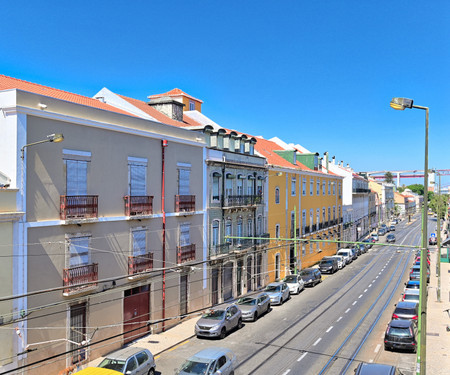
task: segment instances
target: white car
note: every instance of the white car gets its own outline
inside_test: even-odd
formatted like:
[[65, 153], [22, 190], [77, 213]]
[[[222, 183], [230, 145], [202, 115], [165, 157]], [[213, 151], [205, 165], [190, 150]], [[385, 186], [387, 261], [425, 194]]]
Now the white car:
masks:
[[345, 267], [346, 262], [343, 256], [341, 255], [336, 255], [332, 256], [332, 257], [337, 259], [338, 263], [338, 269], [341, 269]]
[[293, 274], [287, 276], [282, 280], [288, 285], [290, 294], [299, 294], [301, 290], [305, 289], [304, 288], [304, 282], [302, 278], [298, 275], [297, 274]]
[[340, 249], [337, 253], [337, 255], [343, 256], [345, 260], [346, 264], [352, 263], [353, 257], [351, 250], [347, 249]]

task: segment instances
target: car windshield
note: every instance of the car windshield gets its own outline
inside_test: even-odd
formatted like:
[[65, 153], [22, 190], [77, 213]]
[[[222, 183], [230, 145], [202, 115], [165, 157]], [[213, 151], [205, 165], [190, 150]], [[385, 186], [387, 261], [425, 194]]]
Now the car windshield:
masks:
[[120, 360], [110, 359], [106, 358], [97, 366], [99, 367], [107, 369], [115, 370], [116, 371], [123, 372], [123, 369], [125, 365], [126, 361]]
[[210, 310], [201, 317], [204, 318], [216, 320], [220, 320], [223, 319], [225, 312], [224, 310]]
[[281, 286], [279, 285], [269, 285], [266, 287], [266, 291], [271, 292], [276, 292], [281, 291]]
[[196, 360], [188, 360], [182, 365], [181, 370], [182, 371], [189, 374], [196, 374], [200, 375], [202, 374], [206, 374], [207, 369], [209, 363], [205, 362], [201, 362]]
[[408, 327], [404, 328], [394, 327], [390, 327], [388, 333], [388, 334], [401, 337], [407, 337], [411, 336], [410, 331], [410, 330]]
[[419, 289], [420, 287], [420, 285], [418, 284], [407, 284], [406, 288], [409, 289]]
[[412, 315], [414, 314], [414, 310], [410, 309], [401, 308], [397, 308], [394, 313], [396, 314], [407, 315]]
[[241, 298], [238, 300], [238, 304], [241, 305], [256, 305], [256, 299], [247, 297], [243, 298]]
[[303, 276], [308, 276], [312, 275], [312, 271], [310, 270], [304, 270], [300, 272], [300, 275]]
[[411, 300], [416, 301], [420, 300], [419, 299], [419, 295], [417, 294], [405, 294], [404, 296], [404, 300], [407, 301]]
[[321, 264], [326, 265], [332, 264], [334, 262], [331, 260], [323, 260], [322, 259]]
[[297, 276], [295, 275], [289, 275], [284, 278], [284, 281], [288, 283], [295, 283], [299, 280], [297, 280]]

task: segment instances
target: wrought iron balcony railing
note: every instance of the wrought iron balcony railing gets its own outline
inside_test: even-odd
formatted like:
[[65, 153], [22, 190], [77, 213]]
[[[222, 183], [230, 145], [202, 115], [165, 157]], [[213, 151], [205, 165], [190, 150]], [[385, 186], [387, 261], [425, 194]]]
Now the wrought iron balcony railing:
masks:
[[60, 216], [61, 220], [74, 219], [98, 218], [98, 195], [93, 195], [73, 196], [62, 195], [60, 198]]
[[82, 284], [99, 280], [98, 279], [98, 263], [93, 263], [95, 264], [91, 264], [68, 268], [63, 270], [63, 286], [66, 287], [63, 291], [65, 295], [68, 295], [84, 291], [88, 289], [96, 288], [97, 284], [82, 285]]
[[133, 275], [139, 273], [149, 271], [153, 269], [153, 254], [151, 253], [146, 253], [146, 254], [135, 256], [129, 256], [128, 261], [128, 273], [129, 275]]
[[209, 253], [211, 257], [213, 256], [217, 256], [221, 255], [228, 254], [230, 250], [230, 244], [228, 241], [227, 243], [212, 245], [210, 246]]
[[195, 244], [189, 244], [191, 245], [182, 246], [178, 246], [177, 249], [177, 263], [180, 264], [188, 261], [195, 260], [195, 254], [196, 248]]
[[195, 211], [195, 195], [175, 195], [175, 212], [190, 212]]
[[125, 207], [125, 216], [147, 215], [151, 215], [153, 212], [153, 196], [132, 196], [128, 195], [124, 197]]

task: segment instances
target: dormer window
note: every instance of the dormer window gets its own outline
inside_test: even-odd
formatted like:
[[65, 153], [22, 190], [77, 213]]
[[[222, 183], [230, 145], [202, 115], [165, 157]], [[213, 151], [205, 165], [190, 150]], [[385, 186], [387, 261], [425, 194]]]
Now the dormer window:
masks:
[[195, 110], [195, 102], [191, 100], [189, 102], [189, 110], [191, 111]]
[[224, 140], [223, 135], [219, 134], [218, 133], [217, 144], [217, 148], [219, 149], [223, 149], [224, 144]]

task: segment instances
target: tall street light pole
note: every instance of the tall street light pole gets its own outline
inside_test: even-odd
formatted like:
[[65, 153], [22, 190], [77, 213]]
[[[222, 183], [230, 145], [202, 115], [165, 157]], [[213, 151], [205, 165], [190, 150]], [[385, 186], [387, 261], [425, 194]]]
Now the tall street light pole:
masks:
[[413, 99], [401, 98], [396, 97], [391, 100], [390, 105], [393, 109], [399, 110], [403, 110], [406, 108], [412, 108], [421, 109], [426, 111], [425, 122], [425, 146], [424, 179], [424, 191], [422, 221], [422, 241], [421, 254], [420, 271], [419, 318], [419, 341], [418, 345], [419, 347], [417, 359], [417, 365], [416, 374], [426, 375], [426, 331], [427, 309], [427, 265], [426, 260], [428, 255], [427, 252], [427, 225], [428, 203], [428, 140], [429, 118], [429, 108], [421, 106], [413, 105]]

